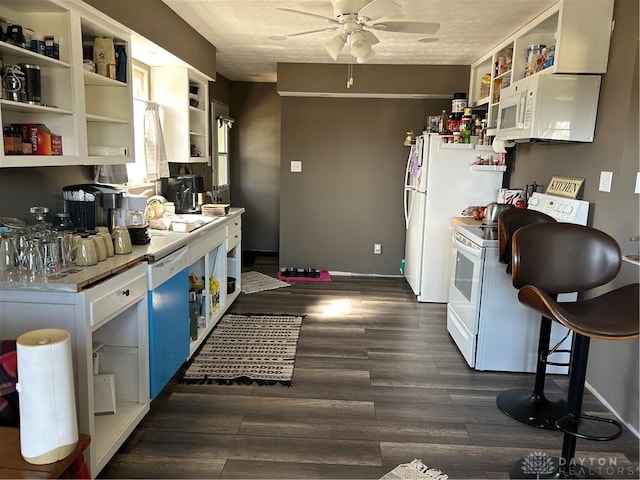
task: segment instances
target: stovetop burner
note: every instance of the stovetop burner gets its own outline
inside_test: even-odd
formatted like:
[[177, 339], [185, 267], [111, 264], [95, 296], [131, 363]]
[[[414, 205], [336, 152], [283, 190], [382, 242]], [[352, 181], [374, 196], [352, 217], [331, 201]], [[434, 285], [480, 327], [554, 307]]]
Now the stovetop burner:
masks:
[[498, 247], [498, 227], [490, 225], [459, 225], [456, 230], [478, 245], [488, 247]]

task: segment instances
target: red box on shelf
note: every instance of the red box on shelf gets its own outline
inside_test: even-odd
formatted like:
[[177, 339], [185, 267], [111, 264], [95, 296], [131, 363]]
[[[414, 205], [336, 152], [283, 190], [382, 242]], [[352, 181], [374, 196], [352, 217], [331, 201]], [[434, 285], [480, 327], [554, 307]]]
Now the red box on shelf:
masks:
[[31, 154], [36, 155], [62, 155], [62, 137], [51, 133], [47, 127], [43, 124], [15, 124], [20, 130], [22, 132], [23, 142], [31, 144]]

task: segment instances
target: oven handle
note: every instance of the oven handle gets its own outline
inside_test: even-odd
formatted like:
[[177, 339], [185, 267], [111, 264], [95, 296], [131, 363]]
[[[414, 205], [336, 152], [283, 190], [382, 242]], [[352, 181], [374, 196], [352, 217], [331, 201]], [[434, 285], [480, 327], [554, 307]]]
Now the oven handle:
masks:
[[470, 255], [477, 258], [481, 258], [482, 254], [482, 247], [474, 243], [456, 231], [453, 236], [453, 242], [454, 248], [462, 252]]

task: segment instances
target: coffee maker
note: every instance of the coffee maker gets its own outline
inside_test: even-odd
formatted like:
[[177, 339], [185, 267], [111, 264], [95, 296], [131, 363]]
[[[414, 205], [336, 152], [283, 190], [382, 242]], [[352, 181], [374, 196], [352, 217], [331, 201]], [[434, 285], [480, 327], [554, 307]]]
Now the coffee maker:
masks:
[[79, 229], [93, 229], [97, 226], [103, 225], [108, 227], [110, 232], [115, 224], [115, 211], [121, 207], [122, 195], [121, 191], [107, 185], [95, 184], [80, 184], [63, 187], [64, 212], [69, 213], [74, 228]]
[[184, 175], [181, 176], [162, 179], [162, 190], [163, 194], [170, 202], [174, 202], [176, 213], [182, 214], [191, 213], [201, 213], [201, 199], [204, 192], [204, 177], [197, 175]]

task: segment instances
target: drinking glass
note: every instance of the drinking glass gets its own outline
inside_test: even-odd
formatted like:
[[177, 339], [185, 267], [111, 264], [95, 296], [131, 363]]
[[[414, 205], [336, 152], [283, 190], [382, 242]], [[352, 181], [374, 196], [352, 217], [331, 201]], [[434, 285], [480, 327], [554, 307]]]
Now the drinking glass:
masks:
[[3, 233], [0, 236], [0, 271], [10, 273], [16, 270], [19, 258], [15, 243], [15, 238], [9, 234]]
[[39, 239], [35, 238], [29, 239], [23, 260], [22, 267], [26, 276], [27, 280], [32, 280], [39, 276], [44, 274], [44, 262], [41, 250]]

